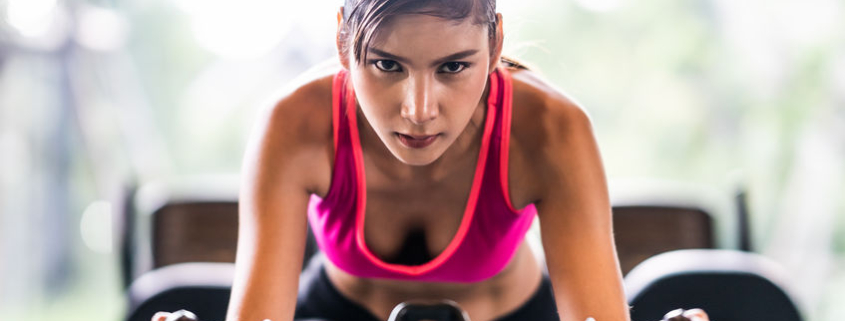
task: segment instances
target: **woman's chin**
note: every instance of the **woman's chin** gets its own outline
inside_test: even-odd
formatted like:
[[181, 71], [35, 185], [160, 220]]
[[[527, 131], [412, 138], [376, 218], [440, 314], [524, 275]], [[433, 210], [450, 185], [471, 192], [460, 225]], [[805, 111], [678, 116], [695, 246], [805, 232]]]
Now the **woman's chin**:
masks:
[[[405, 155], [398, 155], [394, 153], [395, 157], [402, 162], [408, 165], [415, 166], [424, 166], [429, 165], [438, 159], [440, 155], [419, 155], [419, 152], [413, 152], [411, 153], [405, 153]], [[411, 155], [415, 153], [417, 155]]]
[[415, 166], [424, 166], [429, 165], [436, 161], [443, 153], [435, 150], [436, 146], [429, 146], [423, 149], [411, 149], [401, 145], [396, 147], [396, 150], [392, 148], [389, 148], [391, 154], [404, 164]]

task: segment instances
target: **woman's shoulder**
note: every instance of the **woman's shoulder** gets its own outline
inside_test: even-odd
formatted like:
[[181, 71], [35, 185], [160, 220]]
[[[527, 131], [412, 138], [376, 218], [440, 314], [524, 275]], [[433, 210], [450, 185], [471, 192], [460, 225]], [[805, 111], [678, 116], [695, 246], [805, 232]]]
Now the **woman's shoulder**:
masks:
[[328, 62], [313, 67], [294, 79], [272, 96], [268, 110], [263, 114], [270, 126], [284, 126], [290, 134], [305, 143], [332, 141], [332, 91], [333, 77], [340, 69], [339, 64], [333, 64]]
[[561, 167], [571, 170], [577, 165], [572, 156], [582, 153], [584, 143], [589, 143], [594, 140], [589, 118], [583, 108], [567, 95], [531, 70], [512, 70], [513, 97], [509, 153], [510, 165], [509, 169], [513, 201], [522, 205], [536, 202], [544, 197], [550, 185], [549, 180], [557, 177]]
[[305, 184], [311, 192], [320, 192], [328, 185], [333, 159], [332, 100], [332, 89], [333, 77], [340, 67], [334, 70], [332, 65], [321, 64], [305, 72], [271, 97], [259, 117], [254, 134], [259, 142], [267, 161], [274, 164], [284, 163], [303, 168], [299, 172], [307, 171], [308, 180]]
[[513, 93], [511, 135], [516, 141], [531, 145], [537, 149], [544, 149], [543, 144], [548, 144], [554, 140], [543, 138], [558, 137], [562, 138], [585, 134], [583, 126], [590, 126], [590, 120], [584, 108], [568, 95], [546, 80], [539, 74], [533, 71], [521, 69], [519, 70], [511, 70]]

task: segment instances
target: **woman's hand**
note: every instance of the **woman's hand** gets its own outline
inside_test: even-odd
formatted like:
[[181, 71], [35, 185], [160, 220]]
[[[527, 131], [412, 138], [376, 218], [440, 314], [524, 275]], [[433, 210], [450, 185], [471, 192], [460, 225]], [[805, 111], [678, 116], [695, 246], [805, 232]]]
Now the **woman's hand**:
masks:
[[158, 312], [153, 316], [151, 321], [199, 321], [195, 314], [189, 311], [185, 310], [180, 310], [172, 313], [162, 312]]
[[685, 309], [678, 309], [669, 312], [665, 315], [662, 321], [709, 321], [709, 317], [703, 310], [699, 309], [683, 310]]

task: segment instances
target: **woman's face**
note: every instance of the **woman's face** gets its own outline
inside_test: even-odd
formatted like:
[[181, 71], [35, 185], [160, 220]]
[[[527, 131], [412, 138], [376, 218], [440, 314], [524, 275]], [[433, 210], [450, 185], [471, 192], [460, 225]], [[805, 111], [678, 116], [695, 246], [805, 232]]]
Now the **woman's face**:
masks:
[[396, 158], [409, 165], [427, 165], [439, 158], [466, 128], [481, 102], [488, 75], [491, 57], [486, 26], [473, 24], [469, 19], [458, 22], [426, 15], [412, 14], [395, 17], [383, 24], [379, 32], [369, 45], [366, 61], [349, 63], [353, 86], [363, 113], [380, 139]]

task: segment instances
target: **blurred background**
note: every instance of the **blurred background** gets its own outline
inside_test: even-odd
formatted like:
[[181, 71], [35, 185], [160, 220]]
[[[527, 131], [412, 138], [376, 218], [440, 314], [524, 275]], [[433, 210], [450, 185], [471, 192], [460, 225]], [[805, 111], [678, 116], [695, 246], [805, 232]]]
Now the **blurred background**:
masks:
[[[238, 172], [250, 126], [270, 96], [311, 66], [334, 56], [335, 13], [342, 1], [218, 0], [0, 0], [0, 320], [119, 320], [126, 305], [120, 278], [117, 238], [122, 198], [137, 184], [161, 178]], [[834, 0], [694, 0], [690, 1], [572, 0], [498, 0], [506, 31], [505, 53], [529, 62], [549, 81], [581, 103], [591, 115], [610, 179], [642, 178], [677, 181], [729, 190], [743, 185], [747, 193], [753, 249], [787, 268], [810, 321], [834, 321], [845, 312], [845, 163], [845, 2]]]

